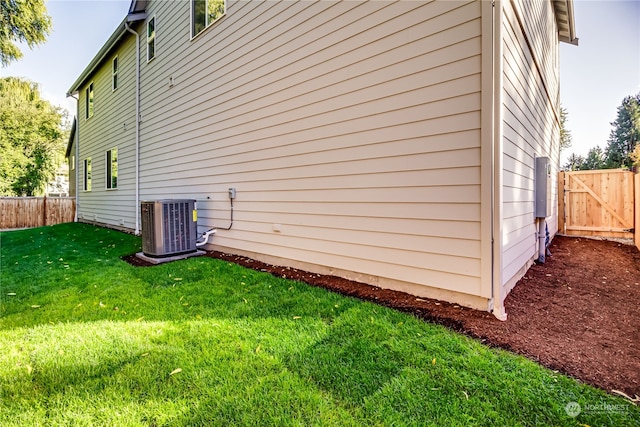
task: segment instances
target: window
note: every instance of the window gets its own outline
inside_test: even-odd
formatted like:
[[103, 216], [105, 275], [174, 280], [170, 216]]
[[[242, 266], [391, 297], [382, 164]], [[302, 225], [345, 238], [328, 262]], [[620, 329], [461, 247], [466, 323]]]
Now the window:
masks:
[[115, 91], [118, 87], [118, 58], [117, 56], [113, 58], [112, 65], [112, 90]]
[[84, 160], [84, 190], [87, 191], [91, 191], [91, 158], [89, 157]]
[[118, 153], [117, 146], [106, 152], [106, 189], [117, 189], [118, 171]]
[[152, 17], [147, 23], [147, 61], [151, 61], [155, 56], [155, 17]]
[[94, 86], [92, 81], [86, 89], [85, 94], [85, 115], [86, 119], [87, 119], [93, 116], [94, 112]]
[[226, 13], [226, 0], [191, 0], [192, 33], [192, 37], [194, 37], [216, 21]]

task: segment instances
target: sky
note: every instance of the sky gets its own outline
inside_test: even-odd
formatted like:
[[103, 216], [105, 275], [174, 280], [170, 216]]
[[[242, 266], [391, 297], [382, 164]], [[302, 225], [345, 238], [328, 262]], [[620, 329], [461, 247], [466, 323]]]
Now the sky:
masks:
[[35, 47], [32, 51], [26, 46], [20, 46], [24, 55], [21, 60], [13, 62], [7, 68], [0, 68], [0, 77], [15, 76], [26, 78], [39, 84], [42, 96], [53, 104], [68, 109], [73, 117], [76, 111], [76, 99], [66, 97], [67, 92], [75, 81], [126, 16], [130, 4], [130, 0], [50, 0], [45, 3], [53, 24], [53, 30], [44, 44]]
[[574, 14], [579, 46], [560, 43], [560, 85], [561, 103], [568, 113], [567, 127], [572, 134], [572, 147], [562, 152], [562, 163], [572, 152], [585, 156], [589, 149], [599, 145], [604, 150], [612, 128], [611, 122], [615, 121], [618, 108], [626, 96], [638, 94], [640, 90], [640, 1], [574, 0]]
[[[561, 43], [560, 52], [561, 104], [568, 112], [567, 128], [572, 133], [573, 145], [562, 153], [561, 162], [565, 162], [570, 153], [586, 155], [589, 149], [598, 145], [602, 148], [606, 147], [618, 107], [626, 96], [640, 93], [640, 0], [574, 0], [574, 14], [579, 46]], [[66, 92], [125, 17], [130, 0], [49, 0], [46, 5], [53, 22], [53, 31], [46, 43], [33, 49], [23, 48], [24, 58], [6, 68], [0, 68], [0, 77], [19, 76], [39, 83], [43, 97], [75, 114], [75, 100], [66, 96]]]

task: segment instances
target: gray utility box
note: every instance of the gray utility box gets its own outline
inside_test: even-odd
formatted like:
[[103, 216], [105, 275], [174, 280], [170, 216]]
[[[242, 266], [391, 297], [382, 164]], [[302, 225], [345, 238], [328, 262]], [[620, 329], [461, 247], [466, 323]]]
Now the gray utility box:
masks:
[[552, 215], [551, 181], [551, 165], [548, 157], [537, 157], [535, 160], [535, 204], [534, 209], [536, 218], [545, 218]]
[[195, 200], [169, 200], [141, 201], [142, 251], [145, 255], [152, 257], [164, 257], [188, 253], [196, 251], [197, 229], [197, 213], [195, 207]]

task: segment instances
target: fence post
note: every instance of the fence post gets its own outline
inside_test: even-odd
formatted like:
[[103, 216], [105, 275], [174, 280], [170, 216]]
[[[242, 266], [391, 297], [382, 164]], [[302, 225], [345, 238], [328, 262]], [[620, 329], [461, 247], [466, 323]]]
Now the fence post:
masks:
[[636, 246], [640, 251], [640, 171], [634, 177], [635, 182], [634, 191], [635, 195], [634, 199], [635, 211], [635, 223], [633, 226], [633, 235]]
[[565, 176], [565, 172], [559, 172], [558, 177], [558, 233], [562, 234], [566, 234], [565, 229], [565, 205], [564, 196]]
[[47, 199], [46, 194], [43, 198], [43, 209], [42, 222], [42, 226], [46, 226], [47, 224]]

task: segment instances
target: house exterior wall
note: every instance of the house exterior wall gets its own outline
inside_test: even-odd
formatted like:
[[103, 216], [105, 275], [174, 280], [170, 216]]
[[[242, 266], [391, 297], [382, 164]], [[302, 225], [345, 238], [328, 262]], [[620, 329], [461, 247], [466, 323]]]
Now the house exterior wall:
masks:
[[[533, 168], [535, 156], [550, 156], [556, 177], [558, 157], [558, 41], [551, 1], [495, 2], [500, 6], [502, 70], [498, 92], [494, 92], [494, 11], [490, 3], [477, 1], [391, 2], [253, 2], [228, 0], [226, 14], [196, 37], [191, 38], [189, 2], [157, 1], [147, 2], [147, 21], [131, 24], [140, 37], [140, 199], [197, 198], [200, 231], [217, 226], [213, 248], [324, 273], [330, 273], [424, 296], [440, 298], [483, 309], [492, 305], [494, 266], [503, 287], [502, 298], [535, 258], [537, 241], [533, 205]], [[133, 229], [136, 222], [135, 134], [135, 37], [125, 35], [80, 87], [79, 217], [84, 220]], [[119, 152], [119, 189], [105, 190], [105, 152], [117, 145]], [[95, 89], [95, 115], [85, 120], [85, 87], [93, 80]], [[147, 62], [146, 22], [155, 19], [155, 57]], [[83, 160], [92, 157], [93, 190], [82, 192]], [[120, 56], [120, 89], [111, 91], [111, 57]], [[493, 229], [500, 223], [502, 246], [493, 254]], [[494, 120], [501, 122], [500, 152], [495, 150]], [[235, 188], [233, 227], [226, 231], [232, 217], [228, 189]], [[557, 230], [557, 214], [547, 219], [551, 233]], [[495, 93], [501, 93], [498, 109], [493, 107]], [[499, 169], [493, 172], [497, 152]]]
[[[134, 229], [135, 223], [135, 87], [135, 37], [128, 37], [105, 58], [104, 65], [80, 88], [78, 108], [80, 132], [78, 188], [79, 194], [78, 219], [86, 221], [94, 221], [120, 227]], [[106, 151], [118, 147], [118, 178], [117, 189], [106, 189]], [[94, 115], [86, 119], [86, 88], [92, 81], [94, 85]], [[84, 187], [84, 160], [90, 157], [92, 161], [92, 191], [86, 191]], [[118, 55], [118, 89], [112, 90], [112, 59]]]
[[559, 160], [559, 51], [556, 22], [552, 2], [544, 0], [532, 0], [524, 2], [503, 1], [503, 103], [502, 107], [503, 125], [503, 242], [502, 279], [507, 293], [524, 274], [537, 256], [538, 246], [536, 220], [534, 212], [534, 169], [536, 157], [549, 156], [552, 167], [552, 215], [546, 219], [551, 236], [557, 232], [557, 176]]
[[237, 188], [233, 229], [219, 231], [214, 240], [219, 247], [366, 275], [383, 286], [409, 283], [476, 296], [481, 294], [480, 251], [480, 2], [237, 2], [229, 1], [226, 16], [189, 42], [188, 2], [151, 2], [147, 12], [156, 22], [156, 58], [142, 66], [140, 191], [144, 199], [190, 197], [198, 199], [200, 228], [227, 227], [230, 217], [227, 188]]

